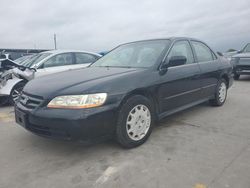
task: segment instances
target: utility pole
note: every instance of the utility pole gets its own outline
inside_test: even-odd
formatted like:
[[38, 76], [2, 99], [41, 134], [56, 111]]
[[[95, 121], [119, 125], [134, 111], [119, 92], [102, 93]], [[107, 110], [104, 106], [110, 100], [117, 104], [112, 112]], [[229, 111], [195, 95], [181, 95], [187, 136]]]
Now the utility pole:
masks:
[[54, 34], [54, 45], [55, 51], [57, 48], [57, 43], [56, 34]]

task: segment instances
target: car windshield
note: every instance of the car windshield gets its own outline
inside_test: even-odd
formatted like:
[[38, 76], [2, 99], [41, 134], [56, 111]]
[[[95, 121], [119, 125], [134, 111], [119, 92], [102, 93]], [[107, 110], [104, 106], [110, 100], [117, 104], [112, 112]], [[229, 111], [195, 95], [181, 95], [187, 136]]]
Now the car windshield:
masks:
[[90, 66], [99, 67], [118, 67], [145, 68], [153, 66], [157, 61], [165, 48], [169, 45], [170, 41], [168, 40], [155, 40], [153, 41], [148, 41], [136, 42], [123, 45], [120, 46], [98, 60], [93, 64]]
[[243, 51], [246, 52], [250, 52], [250, 44], [248, 44], [244, 49]]
[[21, 64], [32, 57], [32, 55], [25, 55], [27, 56], [23, 56], [13, 61], [16, 63]]
[[49, 56], [50, 55], [52, 54], [50, 53], [41, 53], [36, 55], [35, 55], [32, 57], [28, 59], [23, 62], [22, 63], [23, 66], [30, 67], [37, 64], [38, 63], [42, 60]]

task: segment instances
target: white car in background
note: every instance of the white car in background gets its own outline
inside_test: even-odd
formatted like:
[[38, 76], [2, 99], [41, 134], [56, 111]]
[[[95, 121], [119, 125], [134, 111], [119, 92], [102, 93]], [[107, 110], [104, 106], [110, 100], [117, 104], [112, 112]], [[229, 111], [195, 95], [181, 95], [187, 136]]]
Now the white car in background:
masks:
[[33, 57], [26, 60], [19, 65], [13, 66], [13, 68], [8, 68], [3, 72], [2, 70], [0, 81], [0, 100], [2, 104], [8, 102], [13, 103], [18, 98], [20, 93], [25, 85], [28, 81], [37, 77], [64, 71], [83, 68], [89, 65], [94, 62], [102, 56], [96, 53], [81, 51], [58, 50], [49, 51], [43, 52], [33, 56]]

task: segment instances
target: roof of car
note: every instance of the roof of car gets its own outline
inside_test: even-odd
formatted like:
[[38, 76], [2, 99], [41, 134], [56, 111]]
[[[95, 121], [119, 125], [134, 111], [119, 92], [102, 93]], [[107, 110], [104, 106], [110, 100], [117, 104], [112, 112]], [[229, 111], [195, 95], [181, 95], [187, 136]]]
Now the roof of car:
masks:
[[47, 51], [41, 52], [41, 54], [46, 53], [59, 54], [63, 53], [78, 52], [91, 54], [101, 57], [101, 55], [97, 53], [87, 51], [77, 50], [51, 50]]
[[134, 41], [126, 43], [123, 44], [127, 44], [137, 42], [151, 41], [158, 40], [171, 40], [171, 41], [184, 39], [189, 40], [202, 41], [200, 40], [195, 38], [185, 37], [169, 37], [165, 38], [159, 38], [149, 39]]

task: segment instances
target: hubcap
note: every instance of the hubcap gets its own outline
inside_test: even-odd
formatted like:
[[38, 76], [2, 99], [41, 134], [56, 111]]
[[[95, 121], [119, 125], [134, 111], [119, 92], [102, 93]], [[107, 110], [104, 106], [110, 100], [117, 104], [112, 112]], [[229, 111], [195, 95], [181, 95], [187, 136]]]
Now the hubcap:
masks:
[[227, 92], [227, 87], [225, 83], [223, 82], [222, 82], [219, 88], [219, 101], [222, 103], [225, 101]]
[[149, 109], [144, 105], [137, 105], [129, 112], [126, 123], [126, 128], [128, 136], [133, 140], [136, 141], [140, 140], [145, 137], [150, 127], [151, 123], [151, 115]]
[[16, 88], [18, 89], [14, 89], [14, 91], [12, 93], [12, 98], [14, 102], [18, 99], [22, 90], [22, 88]]

